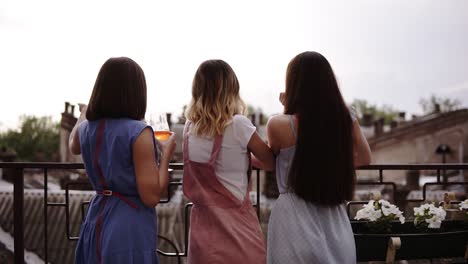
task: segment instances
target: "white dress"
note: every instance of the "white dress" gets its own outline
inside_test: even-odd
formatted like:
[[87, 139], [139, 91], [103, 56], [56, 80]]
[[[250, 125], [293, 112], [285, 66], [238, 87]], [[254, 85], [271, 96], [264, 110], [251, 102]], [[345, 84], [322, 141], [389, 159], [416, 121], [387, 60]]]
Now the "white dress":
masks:
[[[269, 221], [268, 231], [267, 254], [267, 263], [272, 264], [279, 264], [292, 263], [296, 264], [325, 263], [335, 263], [339, 264], [356, 263], [356, 251], [354, 238], [349, 219], [344, 205], [332, 206], [321, 206], [305, 201], [293, 193], [287, 192], [286, 185], [289, 171], [289, 167], [293, 159], [295, 151], [295, 146], [281, 149], [276, 161], [276, 175], [280, 195], [273, 207]], [[296, 136], [295, 130], [291, 121], [291, 128]]]

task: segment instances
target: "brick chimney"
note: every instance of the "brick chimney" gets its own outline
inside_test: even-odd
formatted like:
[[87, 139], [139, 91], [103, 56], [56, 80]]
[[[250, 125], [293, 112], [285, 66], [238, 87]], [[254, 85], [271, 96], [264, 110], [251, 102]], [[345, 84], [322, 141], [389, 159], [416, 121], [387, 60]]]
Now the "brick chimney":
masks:
[[440, 113], [441, 111], [441, 109], [440, 104], [436, 103], [435, 105], [434, 103], [434, 113]]
[[75, 125], [78, 119], [74, 115], [74, 110], [75, 106], [70, 104], [69, 102], [65, 102], [65, 107], [60, 124], [60, 162], [79, 162], [80, 160], [79, 156], [75, 156], [70, 153], [68, 146], [68, 142], [71, 131]]
[[372, 126], [374, 120], [373, 120], [374, 118], [372, 114], [370, 113], [364, 113], [362, 119], [362, 123], [361, 125], [365, 127], [369, 127]]
[[379, 118], [378, 120], [374, 121], [374, 133], [375, 137], [377, 137], [383, 134], [384, 130], [384, 118]]
[[74, 110], [75, 106], [70, 104], [69, 102], [65, 102], [65, 109], [63, 113], [62, 112], [61, 127], [63, 128], [71, 132], [71, 131], [76, 123], [77, 122], [77, 118], [74, 115]]
[[396, 120], [392, 120], [390, 124], [390, 129], [392, 130], [398, 127], [399, 122]]
[[399, 112], [398, 116], [401, 121], [404, 121], [405, 120], [406, 112]]

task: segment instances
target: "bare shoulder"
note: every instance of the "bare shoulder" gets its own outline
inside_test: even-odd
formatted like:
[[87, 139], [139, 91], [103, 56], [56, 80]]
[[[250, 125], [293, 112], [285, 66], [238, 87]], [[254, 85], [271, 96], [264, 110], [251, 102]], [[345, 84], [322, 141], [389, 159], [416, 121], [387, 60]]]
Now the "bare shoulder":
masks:
[[287, 126], [289, 126], [289, 117], [288, 115], [280, 114], [278, 115], [271, 116], [269, 120], [268, 119], [267, 128], [269, 130], [279, 130], [283, 129]]

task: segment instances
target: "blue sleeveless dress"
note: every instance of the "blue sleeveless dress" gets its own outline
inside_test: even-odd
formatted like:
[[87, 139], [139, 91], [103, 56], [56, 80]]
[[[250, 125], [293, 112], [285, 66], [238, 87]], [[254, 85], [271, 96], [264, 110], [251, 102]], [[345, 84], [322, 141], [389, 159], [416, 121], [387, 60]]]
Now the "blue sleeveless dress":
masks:
[[132, 154], [132, 148], [133, 144], [142, 131], [148, 126], [143, 122], [130, 119], [104, 119], [95, 121], [85, 121], [79, 126], [78, 130], [82, 155], [86, 171], [90, 181], [97, 194], [89, 205], [86, 218], [81, 227], [80, 236], [76, 250], [75, 263], [158, 263], [157, 248], [157, 221], [155, 208], [149, 208], [144, 205], [138, 194]]
[[[267, 264], [274, 264], [292, 263], [299, 264], [321, 263], [340, 264], [356, 264], [356, 256], [355, 242], [349, 219], [344, 205], [330, 206], [322, 206], [307, 202], [288, 190], [287, 183], [289, 172], [295, 153], [295, 145], [290, 147], [282, 149], [276, 158], [276, 175], [278, 187], [280, 194], [271, 212], [268, 226], [267, 247]], [[297, 136], [291, 116], [289, 116], [291, 129], [294, 135]], [[311, 161], [311, 177], [320, 177], [320, 175], [313, 176], [313, 161]]]

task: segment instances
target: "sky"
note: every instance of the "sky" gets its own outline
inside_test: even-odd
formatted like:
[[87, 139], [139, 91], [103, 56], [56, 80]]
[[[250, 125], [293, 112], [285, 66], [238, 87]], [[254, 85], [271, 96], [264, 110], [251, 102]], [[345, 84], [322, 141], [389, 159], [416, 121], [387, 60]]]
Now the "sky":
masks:
[[364, 99], [376, 105], [388, 105], [411, 114], [420, 114], [422, 110], [418, 101], [433, 94], [460, 100], [464, 107], [468, 107], [468, 1], [403, 0], [286, 1], [222, 1], [191, 0], [183, 1], [98, 1], [0, 0], [0, 130], [16, 127], [20, 115], [51, 116], [58, 121], [66, 100], [74, 104], [88, 102], [99, 69], [109, 57], [126, 56], [135, 60], [144, 69], [148, 87], [148, 112], [173, 112], [175, 116], [181, 114], [183, 105], [190, 101], [192, 80], [197, 67], [204, 61], [210, 59], [222, 59], [229, 63], [237, 74], [241, 87], [241, 95], [246, 102], [268, 114], [278, 113], [283, 111], [277, 97], [284, 88], [285, 73], [288, 62], [296, 55], [304, 51], [318, 51], [328, 58], [338, 79], [345, 100]]

